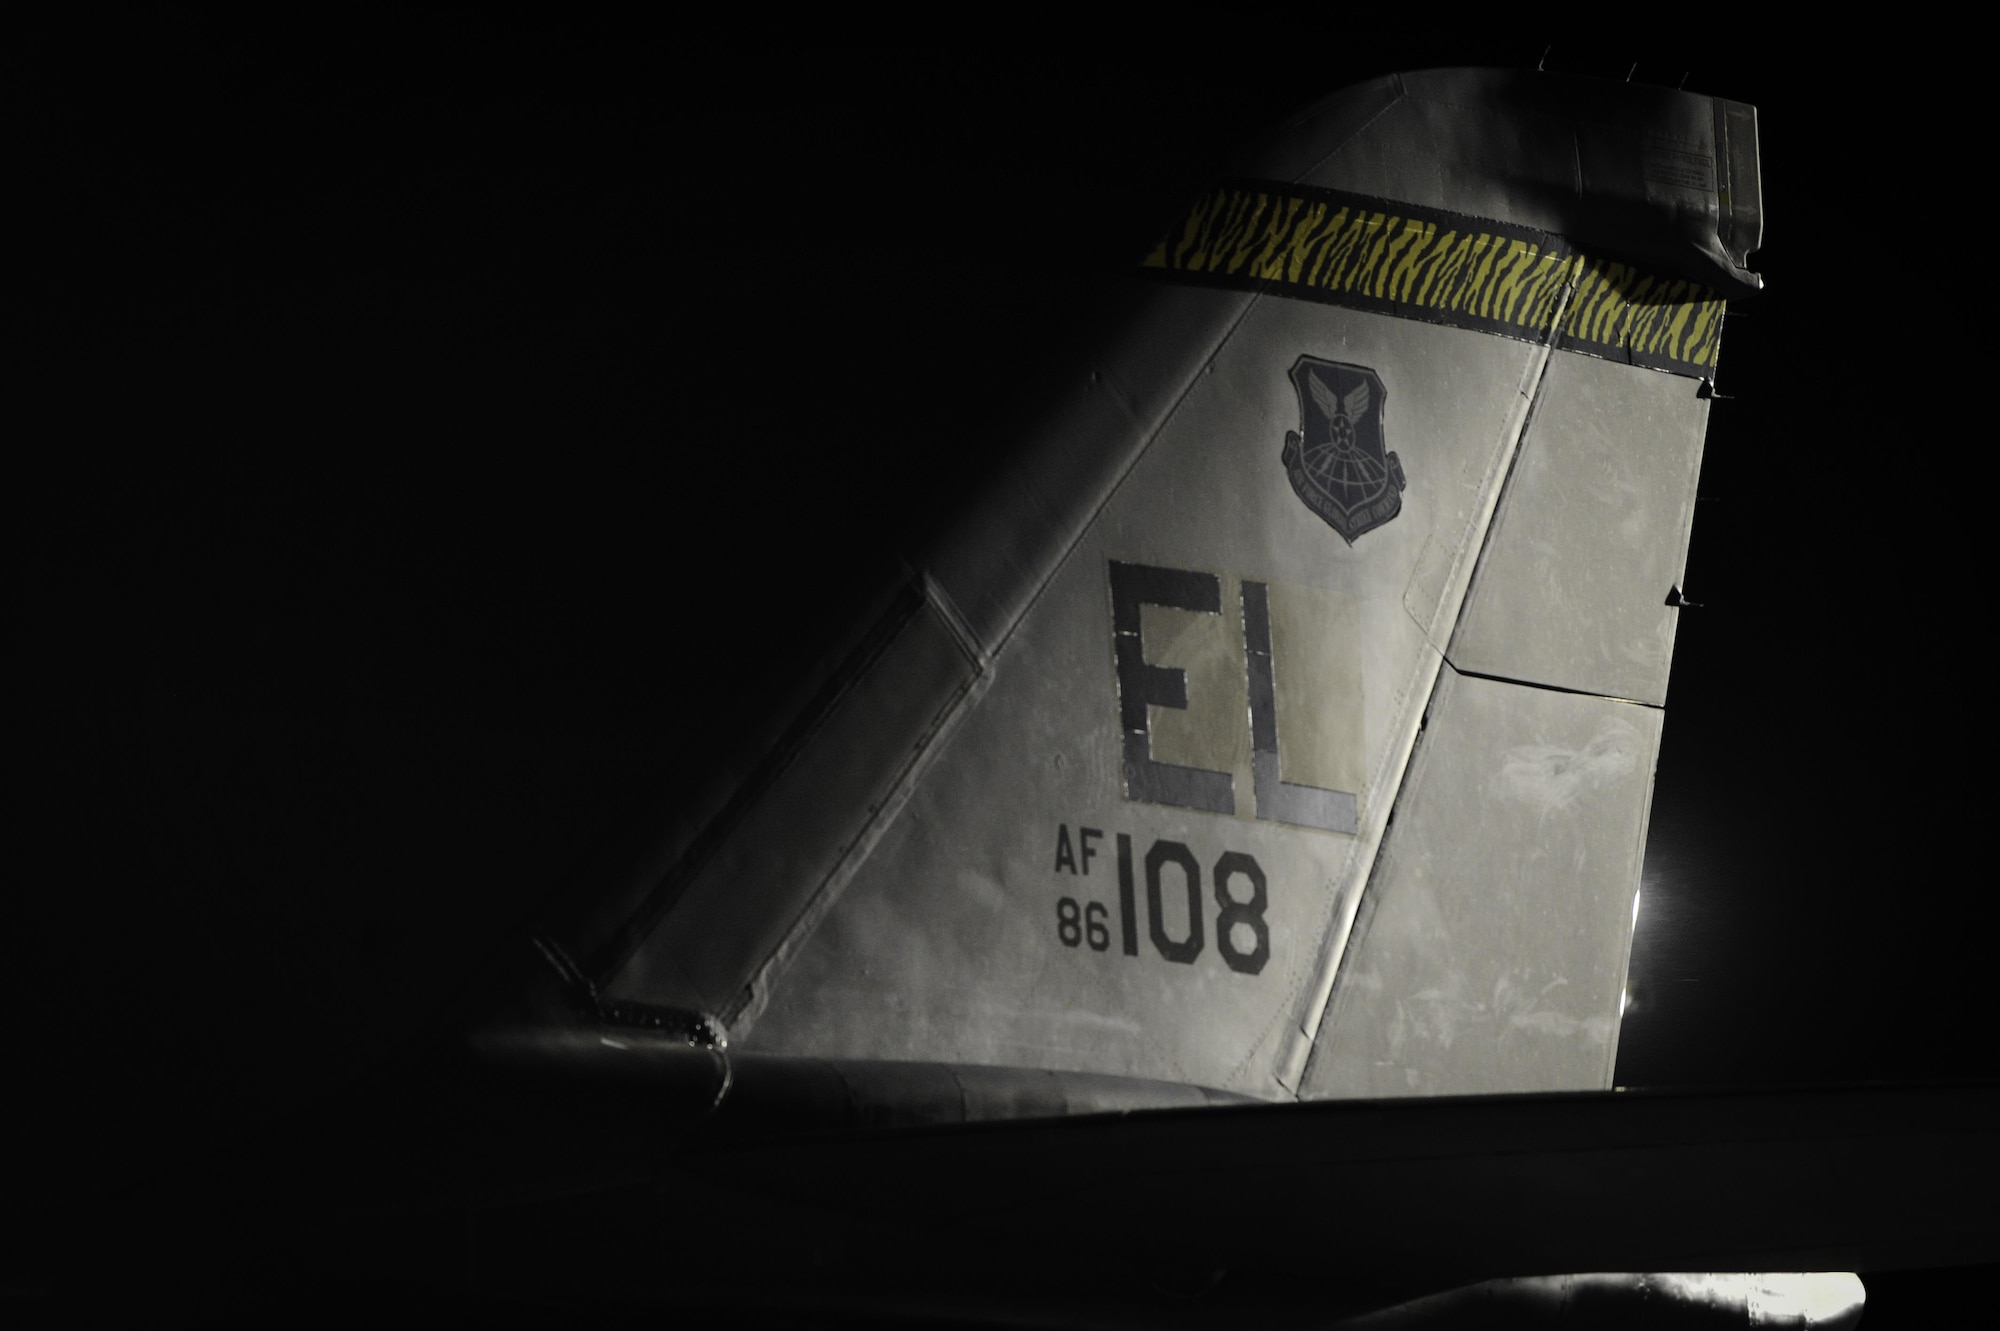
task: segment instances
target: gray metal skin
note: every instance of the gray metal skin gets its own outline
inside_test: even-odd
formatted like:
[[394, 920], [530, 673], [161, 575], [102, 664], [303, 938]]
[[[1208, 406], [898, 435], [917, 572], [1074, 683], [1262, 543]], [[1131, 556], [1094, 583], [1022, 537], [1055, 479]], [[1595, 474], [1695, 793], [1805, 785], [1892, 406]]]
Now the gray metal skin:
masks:
[[1846, 1331], [1860, 1324], [1866, 1297], [1860, 1279], [1851, 1273], [1693, 1275], [1608, 1273], [1503, 1279], [1431, 1296], [1337, 1323], [1354, 1331], [1398, 1331], [1405, 1328], [1520, 1324], [1583, 1328], [1588, 1327], [1757, 1325]]
[[[697, 1010], [720, 1020], [739, 1048], [770, 1054], [1028, 1067], [1203, 1085], [1263, 1099], [1590, 1089], [1610, 1086], [1675, 613], [1708, 404], [1697, 380], [1462, 328], [1263, 293], [1135, 283], [1090, 363], [1078, 367], [1020, 436], [1001, 476], [919, 566], [911, 595], [886, 615], [731, 820], [684, 844], [651, 903], [612, 937], [571, 941], [603, 999]], [[1743, 264], [1758, 237], [1754, 112], [1693, 94], [1481, 71], [1439, 71], [1376, 81], [1321, 102], [1246, 159], [1242, 175], [1359, 193], [1554, 231], [1736, 292], [1756, 286]], [[1302, 404], [1288, 372], [1303, 357], [1372, 370], [1386, 394], [1372, 409], [1407, 478], [1396, 517], [1350, 541], [1299, 499], [1279, 458]], [[1197, 588], [1196, 602], [1158, 594], [1135, 606], [1119, 578], [1162, 576]], [[1704, 189], [1668, 168], [1696, 158], [1713, 164]]]

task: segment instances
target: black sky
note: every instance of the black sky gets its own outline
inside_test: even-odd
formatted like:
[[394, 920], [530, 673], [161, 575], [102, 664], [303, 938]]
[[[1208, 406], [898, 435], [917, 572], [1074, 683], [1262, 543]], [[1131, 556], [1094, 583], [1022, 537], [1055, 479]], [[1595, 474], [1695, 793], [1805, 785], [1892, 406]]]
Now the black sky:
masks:
[[[773, 48], [748, 38], [477, 18], [247, 30], [176, 15], [67, 34], [17, 54], [25, 232], [8, 502], [20, 863], [6, 948], [26, 1026], [142, 1025], [114, 1080], [143, 1077], [162, 1099], [161, 1130], [290, 1103], [453, 1021], [540, 901], [638, 810], [671, 794], [989, 465], [980, 443], [1013, 386], [1046, 367], [1096, 295], [1119, 280], [1177, 204], [1263, 124], [1354, 79], [1400, 66], [1536, 63], [1543, 44], [1377, 45], [1279, 74], [1202, 51]], [[1633, 76], [1756, 103], [1762, 112], [1768, 288], [1727, 324], [1674, 667], [1618, 1080], [1635, 1085], [1918, 1079], [1995, 1072], [1984, 971], [1995, 916], [1982, 834], [1988, 742], [1979, 642], [1988, 516], [1982, 269], [1939, 104], [1841, 64], [1646, 53]], [[113, 1113], [117, 1092], [58, 1033], [39, 1036], [51, 1114]], [[1550, 69], [1623, 78], [1626, 52], [1556, 48]], [[246, 1090], [238, 1051], [252, 1037], [279, 1051]]]

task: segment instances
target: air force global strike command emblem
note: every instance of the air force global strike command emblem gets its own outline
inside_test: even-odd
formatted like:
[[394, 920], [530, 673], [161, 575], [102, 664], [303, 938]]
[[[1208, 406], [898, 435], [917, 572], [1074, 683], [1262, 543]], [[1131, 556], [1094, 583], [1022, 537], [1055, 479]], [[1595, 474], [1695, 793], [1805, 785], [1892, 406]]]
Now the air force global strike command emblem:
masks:
[[1351, 545], [1363, 534], [1392, 520], [1399, 513], [1405, 477], [1397, 454], [1385, 451], [1382, 421], [1387, 394], [1378, 375], [1369, 368], [1301, 356], [1289, 372], [1300, 402], [1301, 431], [1287, 431], [1282, 459], [1293, 488], [1303, 502]]

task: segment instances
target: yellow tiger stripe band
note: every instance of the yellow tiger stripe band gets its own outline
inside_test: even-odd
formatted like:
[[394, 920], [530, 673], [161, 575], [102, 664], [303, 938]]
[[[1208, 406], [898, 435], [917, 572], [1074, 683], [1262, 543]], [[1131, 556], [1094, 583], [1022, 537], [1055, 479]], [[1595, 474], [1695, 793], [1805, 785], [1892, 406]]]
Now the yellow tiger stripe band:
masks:
[[1172, 280], [1259, 290], [1488, 332], [1701, 378], [1714, 374], [1724, 300], [1702, 285], [1589, 255], [1558, 234], [1359, 195], [1261, 182], [1225, 182], [1198, 199], [1141, 264], [1143, 270]]

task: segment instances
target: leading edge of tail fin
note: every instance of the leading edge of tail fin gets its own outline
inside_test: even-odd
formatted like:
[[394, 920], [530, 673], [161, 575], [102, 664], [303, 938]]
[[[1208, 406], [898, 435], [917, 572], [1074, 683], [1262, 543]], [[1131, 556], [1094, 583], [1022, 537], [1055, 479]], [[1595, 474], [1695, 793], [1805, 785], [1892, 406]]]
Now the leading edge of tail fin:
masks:
[[671, 890], [619, 944], [568, 939], [606, 999], [713, 1013], [743, 1047], [764, 1052], [1035, 1067], [1185, 1082], [1271, 1098], [1608, 1087], [1676, 613], [1666, 602], [1684, 557], [1725, 293], [1756, 240], [1755, 199], [1754, 114], [1704, 96], [1446, 70], [1379, 82], [1331, 99], [1273, 138], [1252, 168], [1194, 202], [1140, 269], [1117, 328], [1011, 448], [997, 481], [913, 573], [908, 593], [731, 815], [680, 857]]

